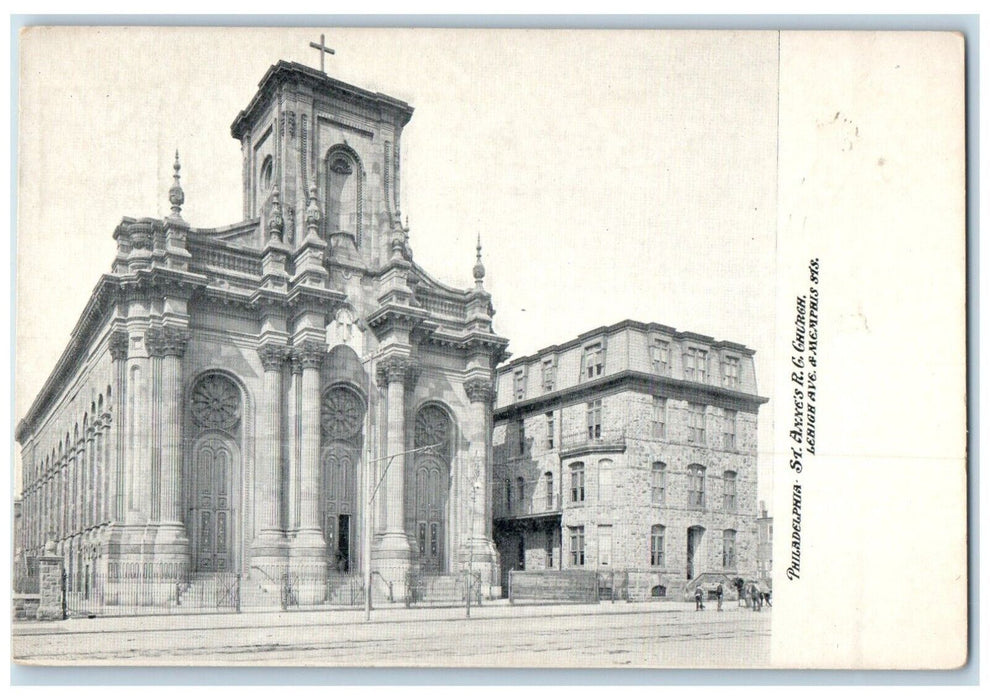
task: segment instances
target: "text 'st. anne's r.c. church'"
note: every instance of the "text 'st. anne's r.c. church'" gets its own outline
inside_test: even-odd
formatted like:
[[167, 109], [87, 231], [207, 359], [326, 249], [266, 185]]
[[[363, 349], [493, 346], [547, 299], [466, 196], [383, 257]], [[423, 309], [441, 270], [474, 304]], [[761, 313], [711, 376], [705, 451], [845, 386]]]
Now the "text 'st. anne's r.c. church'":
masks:
[[[401, 593], [412, 573], [454, 573], [470, 564], [488, 585], [499, 581], [491, 530], [490, 492], [492, 374], [508, 343], [492, 331], [492, 300], [484, 288], [479, 246], [472, 290], [453, 289], [433, 279], [414, 262], [399, 210], [400, 138], [413, 109], [402, 101], [342, 83], [302, 64], [279, 62], [266, 73], [255, 96], [230, 128], [243, 152], [244, 221], [224, 228], [197, 229], [183, 219], [178, 153], [169, 217], [123, 220], [115, 231], [117, 253], [110, 273], [101, 277], [63, 355], [15, 434], [22, 447], [24, 544], [27, 555], [55, 547], [76, 588], [142, 576], [175, 583], [222, 571], [264, 581], [292, 574], [305, 603], [325, 597], [328, 579], [365, 570], [362, 543], [371, 536], [371, 568]], [[366, 493], [374, 490], [371, 534], [364, 532]]]

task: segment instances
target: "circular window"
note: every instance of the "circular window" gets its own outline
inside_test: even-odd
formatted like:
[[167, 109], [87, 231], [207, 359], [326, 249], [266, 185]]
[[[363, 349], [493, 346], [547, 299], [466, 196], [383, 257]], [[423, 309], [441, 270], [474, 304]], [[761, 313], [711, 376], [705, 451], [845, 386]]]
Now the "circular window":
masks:
[[447, 455], [450, 433], [450, 421], [446, 413], [437, 406], [429, 405], [420, 410], [416, 418], [415, 439], [415, 447], [422, 447], [436, 446], [433, 451], [442, 455]]
[[192, 396], [192, 414], [196, 423], [205, 428], [229, 429], [238, 422], [241, 412], [241, 402], [239, 390], [231, 380], [221, 375], [209, 375], [200, 380], [194, 389]]
[[342, 387], [336, 387], [328, 391], [324, 396], [321, 408], [321, 422], [324, 430], [329, 438], [341, 440], [352, 438], [359, 433], [364, 413], [363, 402], [351, 391]]

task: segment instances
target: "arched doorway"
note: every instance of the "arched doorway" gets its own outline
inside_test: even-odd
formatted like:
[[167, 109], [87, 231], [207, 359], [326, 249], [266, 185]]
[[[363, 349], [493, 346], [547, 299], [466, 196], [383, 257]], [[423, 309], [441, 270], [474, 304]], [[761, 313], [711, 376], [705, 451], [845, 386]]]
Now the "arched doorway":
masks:
[[697, 526], [688, 527], [687, 534], [687, 563], [686, 578], [690, 581], [698, 575], [702, 573], [705, 565], [704, 546], [705, 527]]
[[190, 399], [190, 413], [194, 427], [195, 440], [188, 464], [189, 468], [186, 479], [189, 508], [187, 528], [191, 542], [194, 570], [201, 572], [220, 572], [236, 570], [237, 521], [241, 464], [241, 453], [238, 439], [242, 417], [242, 392], [230, 378], [220, 373], [209, 373], [200, 378], [193, 387]]
[[365, 408], [364, 403], [357, 393], [345, 386], [333, 386], [325, 393], [321, 406], [321, 420], [325, 447], [322, 460], [322, 476], [321, 499], [323, 533], [327, 548], [327, 560], [338, 572], [345, 573], [354, 569], [356, 552], [355, 531], [357, 514], [357, 470]]
[[232, 496], [234, 471], [240, 467], [237, 448], [229, 438], [218, 434], [211, 434], [200, 439], [195, 450], [195, 466], [194, 503], [195, 525], [192, 529], [195, 570], [216, 573], [233, 569], [233, 552], [234, 502]]
[[430, 448], [416, 454], [413, 465], [413, 472], [411, 500], [416, 546], [413, 556], [418, 557], [421, 571], [437, 574], [446, 570], [447, 507], [450, 475], [450, 459], [452, 424], [446, 411], [436, 405], [431, 404], [421, 408], [416, 417], [415, 448]]

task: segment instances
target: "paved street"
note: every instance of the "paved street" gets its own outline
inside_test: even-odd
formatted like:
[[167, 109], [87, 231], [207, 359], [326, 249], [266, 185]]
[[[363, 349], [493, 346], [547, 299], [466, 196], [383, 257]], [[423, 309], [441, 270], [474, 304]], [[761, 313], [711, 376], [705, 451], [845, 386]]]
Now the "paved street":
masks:
[[363, 610], [347, 610], [89, 619], [77, 619], [51, 623], [14, 623], [12, 653], [17, 662], [36, 664], [89, 664], [394, 666], [531, 667], [768, 667], [771, 611], [756, 613], [729, 603], [721, 614], [712, 606], [695, 613], [692, 604], [666, 603], [530, 606], [512, 606], [498, 603], [472, 609], [472, 619], [464, 619], [464, 608], [416, 609], [395, 608], [374, 610], [371, 623], [363, 623]]

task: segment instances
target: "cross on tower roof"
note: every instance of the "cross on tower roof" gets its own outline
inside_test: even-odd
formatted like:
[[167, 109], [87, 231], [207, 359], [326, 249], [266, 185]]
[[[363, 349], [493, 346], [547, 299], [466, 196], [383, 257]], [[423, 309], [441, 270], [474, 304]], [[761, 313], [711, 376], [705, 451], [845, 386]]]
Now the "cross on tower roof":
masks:
[[309, 46], [320, 51], [320, 71], [325, 73], [324, 62], [326, 54], [334, 55], [335, 51], [325, 45], [325, 35], [321, 34], [320, 39], [320, 43], [310, 42]]

